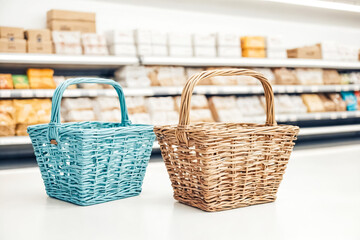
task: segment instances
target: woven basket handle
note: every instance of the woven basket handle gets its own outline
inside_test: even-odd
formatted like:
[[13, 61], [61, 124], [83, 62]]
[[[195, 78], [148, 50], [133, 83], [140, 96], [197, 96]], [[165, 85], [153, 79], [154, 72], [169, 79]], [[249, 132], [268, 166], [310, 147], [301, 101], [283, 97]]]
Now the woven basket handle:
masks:
[[62, 83], [57, 87], [55, 91], [52, 99], [52, 103], [51, 118], [49, 126], [49, 139], [58, 141], [58, 136], [57, 131], [53, 128], [58, 124], [60, 124], [60, 106], [63, 94], [66, 89], [69, 85], [84, 83], [94, 83], [105, 84], [110, 85], [114, 87], [117, 93], [120, 102], [121, 116], [121, 121], [122, 125], [126, 126], [131, 124], [130, 119], [129, 121], [128, 113], [126, 105], [125, 98], [122, 87], [118, 83], [114, 81], [109, 79], [93, 78], [72, 78], [74, 79], [69, 79]]
[[[195, 74], [188, 79], [182, 92], [181, 98], [180, 115], [178, 124], [183, 127], [189, 125], [190, 121], [190, 104], [193, 91], [194, 88], [197, 84], [201, 80], [217, 76], [230, 76], [241, 75], [254, 77], [260, 81], [263, 87], [266, 101], [266, 124], [271, 126], [277, 124], [275, 120], [274, 109], [274, 97], [272, 88], [270, 84], [266, 78], [261, 74], [255, 71], [246, 69], [223, 69], [217, 70], [205, 71]], [[177, 131], [177, 137], [179, 141], [183, 142], [187, 142], [186, 133], [179, 131]]]

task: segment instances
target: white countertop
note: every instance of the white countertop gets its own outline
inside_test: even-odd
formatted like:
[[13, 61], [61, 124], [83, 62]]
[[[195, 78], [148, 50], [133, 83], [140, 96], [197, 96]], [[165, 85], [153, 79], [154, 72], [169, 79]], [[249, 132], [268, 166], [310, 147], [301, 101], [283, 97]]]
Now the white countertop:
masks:
[[150, 162], [144, 182], [142, 194], [139, 196], [87, 207], [82, 207], [50, 198], [46, 195], [39, 170], [35, 168], [0, 171], [0, 240], [29, 239], [63, 239], [99, 239], [103, 240], [119, 239], [179, 239], [183, 240], [196, 239], [268, 239], [307, 239], [360, 239], [360, 145], [324, 148], [313, 150], [296, 150], [293, 154], [279, 191], [277, 202], [214, 213], [208, 213], [176, 202], [172, 197], [172, 188], [163, 162]]

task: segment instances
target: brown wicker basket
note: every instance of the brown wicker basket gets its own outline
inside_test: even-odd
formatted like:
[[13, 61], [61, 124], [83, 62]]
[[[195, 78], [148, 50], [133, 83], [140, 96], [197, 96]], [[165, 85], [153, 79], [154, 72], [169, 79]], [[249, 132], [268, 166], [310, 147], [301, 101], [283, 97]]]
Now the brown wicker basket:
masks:
[[[277, 125], [274, 116], [274, 104], [272, 87], [264, 76], [252, 70], [239, 69], [206, 71], [193, 75], [187, 82], [182, 92], [179, 125], [156, 126], [154, 130], [157, 136], [174, 192], [174, 198], [182, 203], [196, 207], [206, 211], [219, 211], [262, 203], [273, 202], [276, 198], [276, 194], [294, 145], [299, 128], [291, 125]], [[234, 75], [242, 75], [251, 76], [257, 79], [262, 83], [266, 100], [266, 124], [216, 123], [203, 123], [189, 124], [190, 103], [193, 90], [196, 84], [201, 80], [216, 76], [231, 76]]]

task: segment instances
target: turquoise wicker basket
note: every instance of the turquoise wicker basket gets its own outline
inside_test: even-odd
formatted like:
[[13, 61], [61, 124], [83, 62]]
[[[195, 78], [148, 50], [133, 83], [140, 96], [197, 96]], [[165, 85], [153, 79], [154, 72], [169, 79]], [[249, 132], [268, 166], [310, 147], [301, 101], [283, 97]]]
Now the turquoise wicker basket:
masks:
[[[29, 126], [28, 130], [33, 146], [37, 161], [41, 171], [47, 194], [52, 197], [80, 205], [90, 205], [133, 196], [140, 194], [143, 180], [151, 153], [155, 136], [152, 125], [132, 124], [129, 119], [124, 96], [121, 86], [113, 80], [88, 78], [69, 79], [58, 87], [53, 94], [51, 120], [49, 124], [45, 124]], [[92, 122], [60, 123], [60, 105], [63, 93], [68, 86], [80, 83], [97, 83], [113, 85], [120, 99], [121, 117], [121, 123], [99, 122]]]

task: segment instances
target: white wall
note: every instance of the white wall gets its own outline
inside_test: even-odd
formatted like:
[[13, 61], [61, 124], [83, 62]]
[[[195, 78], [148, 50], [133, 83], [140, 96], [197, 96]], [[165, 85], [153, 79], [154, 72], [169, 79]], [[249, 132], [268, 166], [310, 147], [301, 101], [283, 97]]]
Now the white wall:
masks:
[[[85, 11], [92, 11], [97, 13], [97, 27], [99, 32], [111, 29], [132, 28], [145, 28], [169, 31], [185, 31], [190, 32], [205, 31], [215, 31], [236, 32], [240, 34], [259, 35], [282, 35], [288, 41], [288, 47], [300, 46], [306, 44], [311, 44], [325, 40], [332, 40], [360, 47], [360, 24], [358, 24], [358, 16], [353, 19], [344, 13], [333, 15], [329, 13], [321, 13], [306, 9], [301, 13], [296, 9], [292, 9], [286, 14], [287, 8], [284, 8], [284, 14], [279, 14], [279, 9], [275, 6], [271, 9], [262, 9], [250, 11], [245, 2], [241, 5], [238, 1], [233, 10], [230, 3], [227, 12], [221, 1], [213, 5], [208, 5], [200, 0], [193, 0], [199, 4], [204, 4], [211, 10], [205, 11], [185, 10], [188, 5], [183, 8], [174, 6], [166, 8], [145, 6], [140, 4], [129, 5], [120, 1], [62, 0], [0, 0], [0, 26], [12, 26], [28, 28], [44, 28], [46, 24], [46, 12], [50, 9], [63, 9]], [[216, 5], [218, 8], [220, 13], [216, 13]]]

